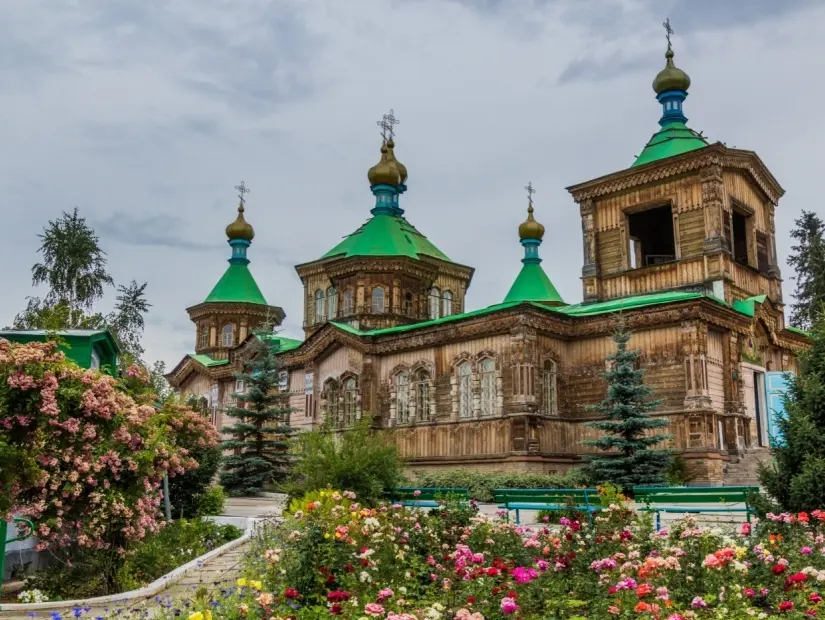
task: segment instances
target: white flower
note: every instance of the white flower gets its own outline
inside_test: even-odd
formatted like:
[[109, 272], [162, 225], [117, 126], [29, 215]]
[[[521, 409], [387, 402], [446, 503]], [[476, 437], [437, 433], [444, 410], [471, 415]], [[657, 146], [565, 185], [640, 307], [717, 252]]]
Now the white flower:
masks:
[[372, 581], [372, 577], [366, 571], [362, 571], [359, 576], [359, 581], [362, 583], [369, 583]]

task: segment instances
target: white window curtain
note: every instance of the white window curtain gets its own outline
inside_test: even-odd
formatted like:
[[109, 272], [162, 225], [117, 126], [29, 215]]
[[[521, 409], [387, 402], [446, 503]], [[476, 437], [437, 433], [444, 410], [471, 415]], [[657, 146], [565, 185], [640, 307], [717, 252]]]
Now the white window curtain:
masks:
[[232, 325], [225, 325], [222, 330], [222, 345], [225, 347], [229, 347], [233, 345], [234, 341], [234, 330]]
[[410, 403], [409, 396], [409, 376], [407, 372], [401, 372], [396, 375], [396, 420], [398, 424], [405, 424], [409, 422]]
[[336, 292], [334, 287], [329, 287], [326, 292], [328, 309], [327, 316], [329, 320], [335, 319], [337, 312], [337, 305]]
[[495, 361], [489, 358], [482, 360], [480, 365], [481, 411], [481, 416], [491, 416], [495, 414], [496, 394], [496, 384]]
[[442, 296], [443, 306], [443, 316], [449, 316], [453, 314], [453, 294], [449, 291], [445, 291]]
[[459, 417], [464, 418], [468, 418], [472, 416], [472, 366], [468, 361], [459, 365], [458, 370], [459, 381], [458, 385], [459, 395]]
[[351, 378], [345, 381], [344, 386], [344, 422], [345, 426], [350, 426], [354, 425], [356, 421], [357, 403], [357, 387], [355, 379]]
[[315, 323], [320, 323], [324, 321], [324, 295], [323, 291], [319, 289], [315, 293]]
[[432, 287], [430, 292], [429, 305], [429, 311], [430, 319], [436, 319], [440, 317], [441, 294], [440, 289], [436, 287]]
[[430, 376], [425, 370], [418, 370], [415, 375], [415, 394], [416, 414], [418, 420], [426, 420], [430, 417], [429, 388]]
[[372, 313], [383, 313], [385, 309], [385, 305], [384, 292], [383, 288], [377, 287], [372, 291]]

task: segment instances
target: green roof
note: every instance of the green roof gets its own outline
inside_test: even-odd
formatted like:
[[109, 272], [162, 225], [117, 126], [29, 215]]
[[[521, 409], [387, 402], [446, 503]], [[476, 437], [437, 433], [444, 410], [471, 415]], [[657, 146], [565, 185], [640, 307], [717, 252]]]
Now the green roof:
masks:
[[274, 334], [263, 336], [266, 340], [274, 345], [278, 345], [277, 351], [283, 353], [300, 347], [303, 342], [302, 340], [285, 337]]
[[792, 326], [786, 326], [786, 330], [796, 334], [802, 335], [807, 337], [811, 337], [811, 333], [805, 330]]
[[213, 302], [243, 302], [257, 304], [268, 305], [247, 265], [248, 264], [239, 263], [231, 263], [221, 278], [204, 301], [204, 303]]
[[663, 126], [659, 131], [655, 133], [632, 165], [633, 167], [642, 165], [706, 147], [708, 143], [705, 139], [681, 122], [672, 122]]
[[767, 295], [760, 295], [747, 298], [748, 299], [734, 301], [732, 305], [733, 309], [740, 313], [751, 317], [755, 317], [755, 307], [757, 303], [762, 304], [767, 299]]
[[526, 262], [522, 267], [517, 277], [506, 296], [503, 302], [525, 301], [564, 304], [563, 300], [539, 262]]
[[451, 260], [434, 245], [401, 215], [376, 214], [354, 232], [346, 237], [321, 258], [361, 256], [404, 256], [417, 259], [424, 255], [447, 261]]
[[203, 365], [208, 367], [224, 365], [229, 363], [229, 359], [224, 359], [216, 360], [207, 355], [203, 354], [189, 354], [188, 356], [192, 359]]
[[601, 302], [591, 303], [584, 303], [568, 306], [552, 308], [556, 312], [571, 316], [587, 316], [625, 311], [650, 306], [704, 298], [708, 298], [724, 304], [722, 301], [699, 292], [672, 291], [645, 295], [634, 296]]

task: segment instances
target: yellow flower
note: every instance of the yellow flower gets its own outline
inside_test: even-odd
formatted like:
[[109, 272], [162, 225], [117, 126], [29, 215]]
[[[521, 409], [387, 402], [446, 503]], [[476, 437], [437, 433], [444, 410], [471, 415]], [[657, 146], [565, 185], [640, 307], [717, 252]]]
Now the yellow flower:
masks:
[[[243, 587], [247, 586], [248, 582], [245, 578], [239, 578], [236, 583], [239, 587]], [[202, 620], [200, 619], [194, 619], [197, 620]]]
[[248, 612], [248, 604], [244, 603], [240, 605], [240, 611], [241, 615], [246, 616]]
[[212, 612], [209, 610], [203, 611], [205, 620], [212, 620]]
[[189, 620], [204, 620], [204, 617], [203, 613], [199, 612], [195, 612], [189, 616]]
[[324, 536], [325, 539], [329, 539], [330, 538], [330, 534], [329, 533], [325, 533]]
[[250, 587], [256, 590], [261, 590], [262, 588], [262, 583], [259, 579], [255, 581], [250, 581], [249, 583]]

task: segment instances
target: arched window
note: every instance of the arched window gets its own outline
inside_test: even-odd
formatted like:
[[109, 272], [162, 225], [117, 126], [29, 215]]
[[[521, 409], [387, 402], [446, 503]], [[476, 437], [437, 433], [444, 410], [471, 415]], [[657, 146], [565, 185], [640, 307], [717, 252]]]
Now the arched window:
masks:
[[491, 359], [487, 358], [480, 362], [480, 382], [481, 394], [480, 403], [482, 416], [490, 416], [494, 415], [496, 407], [496, 384], [495, 361]]
[[472, 365], [468, 362], [464, 362], [458, 366], [458, 380], [459, 402], [459, 417], [464, 418], [469, 418], [472, 414]]
[[448, 316], [452, 315], [453, 311], [453, 294], [449, 291], [444, 291], [442, 296], [443, 306], [443, 316]]
[[418, 420], [426, 421], [430, 415], [429, 390], [430, 378], [429, 374], [426, 370], [420, 369], [414, 374], [414, 388], [416, 411], [416, 415]]
[[343, 298], [343, 315], [349, 315], [354, 312], [353, 293], [352, 289], [348, 289], [344, 291]]
[[344, 424], [346, 426], [350, 426], [354, 425], [356, 421], [357, 405], [357, 385], [354, 378], [350, 378], [345, 381], [344, 386], [343, 402]]
[[329, 320], [336, 318], [337, 312], [337, 303], [336, 292], [334, 287], [329, 287], [326, 292], [327, 302], [328, 307], [327, 316]]
[[557, 365], [555, 361], [549, 360], [544, 361], [543, 376], [543, 410], [546, 415], [557, 415], [558, 411], [557, 396]]
[[339, 383], [333, 379], [329, 379], [324, 383], [323, 392], [323, 397], [325, 400], [325, 418], [328, 424], [333, 426], [337, 426], [339, 422], [341, 403], [341, 395]]
[[410, 403], [409, 384], [409, 376], [407, 372], [400, 372], [395, 376], [396, 388], [396, 420], [398, 424], [405, 424], [409, 422]]
[[440, 317], [441, 294], [440, 289], [436, 287], [432, 287], [430, 292], [429, 303], [429, 311], [430, 319], [436, 319]]
[[199, 348], [205, 348], [209, 346], [209, 327], [205, 327], [201, 329], [199, 339]]
[[384, 290], [380, 287], [375, 287], [372, 292], [372, 298], [371, 307], [373, 313], [382, 313], [385, 311], [385, 307]]
[[320, 323], [324, 321], [324, 294], [322, 290], [318, 289], [315, 293], [314, 300], [315, 298], [315, 323]]
[[413, 297], [412, 293], [408, 292], [404, 296], [403, 309], [404, 313], [408, 316], [413, 316]]
[[234, 326], [230, 324], [223, 327], [222, 332], [221, 342], [224, 347], [229, 347], [233, 346], [234, 342]]

